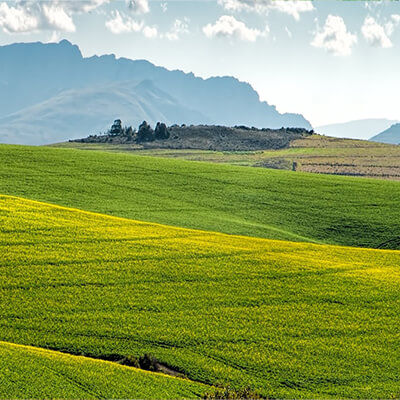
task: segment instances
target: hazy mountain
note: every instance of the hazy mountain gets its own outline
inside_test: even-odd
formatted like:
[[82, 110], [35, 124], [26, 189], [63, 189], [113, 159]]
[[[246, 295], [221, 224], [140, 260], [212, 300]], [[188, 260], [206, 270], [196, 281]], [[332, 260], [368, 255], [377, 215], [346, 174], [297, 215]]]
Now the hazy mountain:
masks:
[[[277, 128], [284, 126], [311, 128], [310, 123], [299, 114], [280, 114], [273, 106], [259, 100], [259, 96], [250, 85], [231, 77], [221, 77], [204, 79], [178, 71], [171, 71], [142, 60], [116, 59], [114, 55], [83, 57], [78, 47], [64, 40], [57, 44], [21, 43], [0, 47], [0, 141], [40, 143], [54, 142], [65, 136], [59, 132], [64, 129], [68, 137], [84, 136], [110, 124], [114, 118], [122, 118], [127, 124], [143, 120], [183, 123], [206, 123]], [[36, 134], [40, 139], [34, 140]]]
[[3, 143], [26, 144], [39, 144], [53, 142], [60, 142], [106, 131], [116, 115], [128, 125], [138, 126], [144, 119], [153, 125], [158, 121], [164, 121], [170, 125], [178, 122], [182, 118], [194, 124], [204, 121], [207, 123], [211, 121], [199, 112], [191, 110], [181, 105], [172, 97], [155, 87], [151, 81], [143, 81], [137, 85], [130, 82], [122, 82], [89, 88], [67, 90], [43, 102], [34, 105], [0, 119], [0, 137]]
[[394, 144], [400, 144], [400, 123], [396, 123], [391, 126], [386, 130], [371, 138], [369, 139], [372, 141], [385, 143]]
[[361, 120], [357, 120], [343, 123], [333, 124], [321, 126], [314, 128], [317, 133], [323, 134], [329, 136], [348, 138], [361, 139], [369, 139], [370, 137], [379, 133], [386, 129], [398, 121], [394, 120], [382, 119], [365, 119]]

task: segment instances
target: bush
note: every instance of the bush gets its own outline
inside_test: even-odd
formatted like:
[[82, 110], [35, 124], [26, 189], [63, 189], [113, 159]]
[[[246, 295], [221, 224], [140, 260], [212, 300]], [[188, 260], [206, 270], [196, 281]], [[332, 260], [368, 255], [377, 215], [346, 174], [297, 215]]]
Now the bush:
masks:
[[125, 357], [121, 360], [119, 362], [120, 364], [137, 368], [150, 371], [155, 372], [159, 371], [159, 365], [158, 361], [155, 357], [150, 354], [146, 353], [138, 358], [134, 356], [130, 355]]
[[153, 356], [147, 353], [140, 357], [138, 361], [140, 368], [146, 370], [155, 372], [159, 370], [159, 367], [157, 359]]
[[226, 399], [231, 400], [235, 400], [266, 399], [257, 393], [251, 387], [247, 387], [240, 389], [235, 389], [228, 386], [218, 386], [215, 391], [206, 392], [203, 396], [203, 400], [222, 400]]
[[139, 126], [137, 136], [137, 140], [142, 142], [147, 141], [152, 141], [155, 139], [154, 136], [154, 132], [150, 125], [145, 121], [143, 121]]
[[155, 130], [155, 139], [157, 140], [168, 139], [170, 135], [167, 128], [166, 124], [164, 123], [157, 122], [157, 124]]
[[123, 365], [129, 366], [131, 367], [140, 368], [139, 360], [137, 357], [133, 356], [128, 356], [124, 358], [123, 358], [120, 363]]

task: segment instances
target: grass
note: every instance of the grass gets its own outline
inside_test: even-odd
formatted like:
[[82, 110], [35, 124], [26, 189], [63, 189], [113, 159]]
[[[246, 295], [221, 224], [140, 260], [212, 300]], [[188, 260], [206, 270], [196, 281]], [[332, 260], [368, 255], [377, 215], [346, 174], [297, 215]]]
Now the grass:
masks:
[[160, 149], [142, 150], [140, 146], [124, 145], [72, 143], [61, 143], [56, 146], [88, 150], [100, 150], [114, 152], [125, 152], [151, 156], [220, 163], [244, 166], [252, 166], [291, 170], [293, 162], [297, 162], [297, 171], [341, 175], [345, 175], [376, 178], [398, 180], [400, 179], [400, 146], [379, 143], [360, 140], [344, 139], [314, 135], [301, 139], [292, 141], [289, 149], [275, 150], [265, 150], [242, 152], [222, 152], [206, 150], [178, 149]]
[[36, 398], [80, 399], [118, 398], [141, 398], [150, 399], [171, 398], [175, 399], [186, 398], [191, 399], [199, 397], [206, 391], [207, 386], [201, 384], [123, 366], [114, 363], [86, 358], [81, 356], [75, 356], [47, 350], [4, 342], [0, 342], [0, 398], [4, 399], [19, 398], [31, 399]]
[[393, 240], [391, 245], [396, 249], [400, 231], [400, 184], [396, 182], [328, 176], [222, 165], [100, 152], [18, 146], [0, 145], [0, 193], [19, 196], [112, 215], [184, 227], [267, 238], [369, 247], [377, 247], [384, 242]]
[[[0, 313], [0, 340], [95, 356], [152, 354], [165, 364], [194, 380], [206, 383], [225, 383], [238, 388], [250, 385], [260, 394], [277, 398], [386, 398], [398, 395], [400, 359], [398, 327], [400, 323], [400, 252], [373, 250], [267, 240], [176, 228], [99, 215], [0, 195]], [[9, 356], [0, 358], [0, 366], [9, 365]], [[13, 396], [3, 390], [3, 398]]]

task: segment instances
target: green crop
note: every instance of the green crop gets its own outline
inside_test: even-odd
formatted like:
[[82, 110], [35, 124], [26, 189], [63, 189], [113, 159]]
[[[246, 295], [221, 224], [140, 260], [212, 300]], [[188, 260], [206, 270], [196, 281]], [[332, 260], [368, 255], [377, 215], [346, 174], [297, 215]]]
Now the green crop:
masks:
[[18, 345], [10, 343], [0, 342], [0, 398], [4, 399], [19, 398], [73, 398], [77, 399], [122, 398], [138, 398], [149, 399], [172, 398], [193, 398], [198, 397], [206, 391], [206, 386], [181, 379], [122, 366], [114, 363], [74, 356], [47, 350]]
[[75, 150], [1, 145], [0, 150], [0, 193], [15, 195], [72, 207], [124, 217], [205, 230], [285, 240], [314, 242], [367, 247], [377, 247], [387, 242], [387, 247], [398, 248], [400, 233], [400, 183], [396, 182], [331, 176], [203, 163], [119, 154]]
[[[0, 195], [0, 340], [96, 357], [153, 355], [164, 364], [198, 382], [228, 385], [239, 389], [250, 385], [256, 393], [276, 398], [387, 398], [398, 395], [400, 360], [398, 327], [400, 323], [400, 252], [266, 240], [169, 227], [83, 212]], [[160, 397], [172, 395], [189, 393], [185, 392], [160, 392]], [[0, 358], [0, 367], [10, 363], [7, 356]], [[15, 392], [3, 392], [1, 397], [12, 397]], [[115, 377], [121, 380], [121, 388], [126, 387], [125, 377]], [[42, 381], [32, 378], [34, 386]], [[27, 369], [21, 369], [22, 374], [29, 373]]]

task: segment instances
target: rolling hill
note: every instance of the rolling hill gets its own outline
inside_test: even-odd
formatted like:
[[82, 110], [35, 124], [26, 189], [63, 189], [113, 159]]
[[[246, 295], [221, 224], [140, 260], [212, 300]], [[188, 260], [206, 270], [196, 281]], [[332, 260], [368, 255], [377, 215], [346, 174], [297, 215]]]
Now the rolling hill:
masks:
[[397, 202], [400, 197], [400, 186], [397, 182], [322, 175], [186, 161], [143, 156], [40, 147], [1, 145], [0, 150], [0, 193], [26, 197], [33, 199], [117, 216], [197, 229], [276, 239], [371, 247], [387, 246], [398, 249], [400, 234], [400, 209]]
[[44, 349], [4, 342], [0, 342], [0, 398], [62, 398], [66, 399], [135, 398], [157, 399], [162, 398], [196, 398], [208, 390], [207, 386], [187, 380], [179, 379], [124, 366], [109, 362], [87, 358], [82, 356], [72, 356], [67, 354]]
[[[204, 79], [178, 71], [171, 71], [142, 60], [116, 59], [114, 55], [84, 58], [76, 45], [64, 40], [59, 43], [19, 43], [0, 47], [0, 84], [2, 88], [0, 95], [0, 142], [45, 144], [88, 135], [98, 128], [104, 129], [105, 120], [109, 124], [115, 119], [124, 117], [124, 124], [133, 125], [146, 119], [154, 124], [158, 118], [170, 123], [187, 124], [210, 123], [230, 126], [237, 125], [277, 128], [284, 126], [311, 129], [311, 125], [303, 116], [296, 114], [280, 114], [275, 107], [260, 101], [258, 94], [250, 85], [231, 77], [216, 77]], [[80, 117], [83, 122], [79, 124]]]
[[[98, 357], [150, 354], [194, 381], [229, 384], [239, 388], [250, 384], [260, 394], [274, 398], [390, 398], [398, 395], [399, 339], [397, 328], [400, 322], [399, 295], [399, 272], [400, 254], [396, 252], [267, 240], [176, 228], [96, 214], [0, 195], [0, 245], [8, 250], [1, 253], [1, 313], [0, 340]], [[56, 386], [47, 392], [52, 397], [59, 397], [60, 384], [65, 391], [61, 397], [103, 397], [130, 397], [130, 393], [169, 398], [199, 393], [200, 387], [188, 381], [176, 381], [158, 376], [146, 375], [121, 367], [33, 350], [22, 351], [0, 342], [0, 369], [12, 378], [0, 390], [4, 397], [23, 396], [45, 393], [44, 388], [54, 381]], [[44, 372], [32, 382], [28, 376], [36, 366], [44, 367]], [[14, 381], [21, 382], [21, 392], [16, 391]], [[88, 395], [81, 392], [90, 388]]]
[[[202, 127], [171, 128], [171, 136], [175, 136], [176, 131], [184, 132], [178, 139], [170, 140], [127, 144], [118, 142], [118, 140], [99, 143], [89, 141], [67, 142], [51, 145], [55, 147], [70, 148], [86, 150], [95, 150], [161, 157], [267, 168], [289, 170], [294, 168], [298, 171], [325, 174], [397, 180], [400, 180], [400, 146], [363, 140], [359, 140], [329, 137], [308, 132], [297, 134], [289, 129], [269, 131], [262, 130], [258, 132], [253, 130], [232, 132], [232, 128], [209, 127], [214, 137], [208, 138], [207, 131], [202, 133]], [[185, 135], [186, 130], [193, 133]]]

